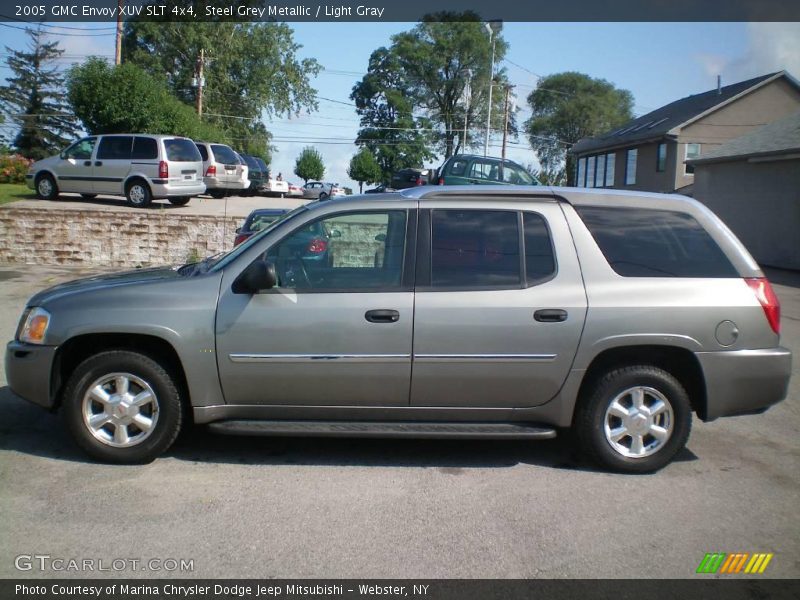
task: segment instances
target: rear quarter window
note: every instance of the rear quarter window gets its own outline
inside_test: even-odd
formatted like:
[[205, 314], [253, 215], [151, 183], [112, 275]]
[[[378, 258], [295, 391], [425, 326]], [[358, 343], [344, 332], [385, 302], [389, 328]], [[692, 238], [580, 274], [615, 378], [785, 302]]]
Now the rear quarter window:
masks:
[[740, 276], [730, 261], [717, 244], [694, 217], [683, 212], [648, 209], [634, 209], [615, 207], [576, 207], [577, 212], [589, 230], [612, 269], [621, 276], [634, 277], [734, 278]]
[[201, 155], [196, 145], [191, 140], [174, 138], [176, 139], [164, 139], [164, 144], [167, 160], [174, 162], [198, 162], [202, 160]]

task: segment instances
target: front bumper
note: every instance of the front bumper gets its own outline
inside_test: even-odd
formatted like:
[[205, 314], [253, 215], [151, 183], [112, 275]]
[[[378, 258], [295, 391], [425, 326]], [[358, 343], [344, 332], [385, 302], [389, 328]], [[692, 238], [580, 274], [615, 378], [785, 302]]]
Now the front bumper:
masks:
[[710, 421], [720, 417], [762, 412], [771, 406], [786, 398], [791, 372], [791, 351], [784, 347], [766, 349], [695, 353], [703, 371], [706, 387], [706, 410], [702, 420]]
[[53, 365], [56, 353], [57, 347], [53, 346], [42, 346], [13, 341], [8, 343], [5, 358], [5, 372], [9, 387], [17, 395], [26, 400], [46, 408], [52, 408], [55, 400], [51, 393], [50, 385]]
[[32, 190], [35, 190], [34, 179], [34, 174], [32, 173], [28, 173], [27, 175], [26, 173], [26, 178], [25, 182], [27, 187]]

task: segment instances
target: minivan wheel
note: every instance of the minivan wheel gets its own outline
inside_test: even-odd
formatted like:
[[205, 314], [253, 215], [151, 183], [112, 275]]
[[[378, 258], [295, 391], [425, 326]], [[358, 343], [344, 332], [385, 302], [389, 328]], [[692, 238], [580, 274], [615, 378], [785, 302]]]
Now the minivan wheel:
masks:
[[575, 417], [575, 434], [584, 453], [603, 467], [619, 472], [640, 473], [653, 472], [668, 464], [685, 445], [690, 434], [692, 414], [688, 394], [678, 380], [665, 370], [652, 366], [640, 365], [614, 369], [601, 378], [580, 404]]
[[127, 185], [126, 190], [126, 197], [129, 204], [134, 207], [139, 208], [144, 208], [150, 205], [152, 198], [149, 186], [144, 181], [138, 180], [134, 180]]
[[183, 196], [181, 197], [171, 197], [168, 199], [171, 204], [177, 206], [183, 206], [187, 204], [191, 200], [191, 196]]
[[57, 198], [59, 193], [57, 185], [53, 177], [49, 174], [46, 173], [39, 176], [36, 181], [36, 194], [39, 199], [48, 200], [53, 200]]
[[172, 376], [150, 357], [131, 351], [116, 350], [103, 352], [86, 359], [75, 369], [66, 386], [63, 396], [64, 415], [68, 429], [76, 442], [88, 455], [105, 462], [134, 464], [150, 462], [170, 447], [180, 431], [182, 416], [180, 393]]

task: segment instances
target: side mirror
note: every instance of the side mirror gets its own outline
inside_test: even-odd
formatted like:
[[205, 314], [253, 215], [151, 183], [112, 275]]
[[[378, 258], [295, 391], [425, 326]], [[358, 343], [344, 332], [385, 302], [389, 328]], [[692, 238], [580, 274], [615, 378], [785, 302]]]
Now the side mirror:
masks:
[[260, 291], [273, 288], [277, 282], [277, 276], [275, 267], [273, 263], [263, 260], [256, 260], [247, 267], [242, 272], [234, 281], [232, 288], [233, 293], [240, 294], [253, 294]]
[[66, 159], [66, 154], [63, 150], [61, 153], [60, 151], [59, 158], [62, 160]]
[[329, 237], [333, 239], [336, 238], [341, 238], [342, 235], [340, 231], [335, 229], [330, 231]]
[[375, 241], [380, 242], [385, 242], [386, 240], [386, 234], [384, 233], [378, 233], [374, 238]]
[[242, 228], [241, 227], [237, 227], [235, 230], [236, 235], [237, 234], [241, 233]]

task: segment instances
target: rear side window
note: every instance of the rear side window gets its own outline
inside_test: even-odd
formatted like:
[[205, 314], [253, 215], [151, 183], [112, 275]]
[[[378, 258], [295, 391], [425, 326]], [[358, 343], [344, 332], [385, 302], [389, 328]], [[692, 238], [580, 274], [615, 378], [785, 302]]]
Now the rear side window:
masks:
[[137, 160], [152, 160], [158, 158], [158, 148], [156, 140], [154, 138], [144, 137], [136, 137], [134, 140], [132, 155], [132, 159]]
[[215, 161], [225, 164], [230, 164], [235, 165], [240, 164], [236, 155], [232, 149], [227, 146], [218, 144], [212, 144], [211, 149], [213, 153]]
[[198, 145], [196, 146], [199, 151], [203, 161], [208, 161], [208, 152], [205, 146], [206, 145]]
[[190, 139], [173, 138], [175, 139], [164, 139], [164, 144], [167, 160], [173, 162], [197, 162], [201, 160], [201, 155], [196, 145]]
[[530, 285], [551, 278], [555, 273], [556, 267], [553, 247], [549, 231], [544, 218], [538, 214], [527, 212], [523, 214], [526, 275], [526, 284]]
[[508, 211], [447, 210], [433, 210], [431, 217], [431, 286], [441, 288], [468, 288], [519, 287], [521, 283], [518, 218], [518, 213]]
[[457, 176], [464, 175], [467, 165], [467, 161], [461, 160], [454, 160], [450, 169], [450, 174]]
[[97, 155], [97, 159], [114, 160], [122, 160], [131, 159], [133, 139], [131, 136], [108, 136], [102, 138], [100, 142]]
[[739, 277], [737, 271], [716, 243], [693, 216], [680, 212], [645, 209], [633, 209], [613, 207], [575, 207], [578, 213], [593, 236], [609, 264], [618, 274], [627, 277], [665, 277], [720, 278]]

